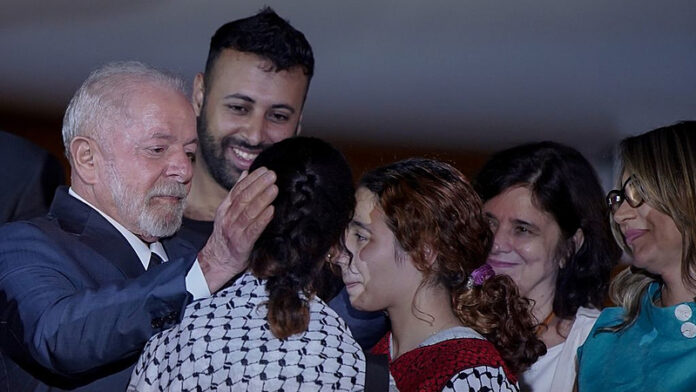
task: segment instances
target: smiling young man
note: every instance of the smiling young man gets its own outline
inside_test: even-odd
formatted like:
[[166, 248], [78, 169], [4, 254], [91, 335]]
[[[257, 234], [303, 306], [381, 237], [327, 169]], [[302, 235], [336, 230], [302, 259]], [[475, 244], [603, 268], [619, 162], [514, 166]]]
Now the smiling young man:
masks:
[[[216, 210], [227, 194], [261, 151], [275, 143], [299, 134], [303, 107], [314, 68], [313, 52], [305, 36], [269, 8], [265, 8], [256, 15], [228, 23], [219, 28], [212, 38], [205, 71], [194, 78], [193, 103], [197, 118], [199, 145], [194, 166], [194, 176], [183, 219], [182, 227], [174, 238], [187, 240], [199, 249], [205, 245], [212, 231]], [[358, 312], [350, 306], [347, 293], [344, 289], [330, 302], [330, 306], [346, 321], [357, 341], [365, 348], [369, 348], [385, 333], [386, 321], [381, 312]], [[339, 278], [326, 271], [327, 291], [337, 290], [342, 284]]]
[[200, 249], [206, 242], [213, 228], [212, 222], [217, 208], [240, 177], [262, 150], [279, 141], [294, 136], [299, 132], [303, 106], [314, 68], [314, 60], [311, 47], [303, 34], [294, 28], [269, 8], [265, 8], [256, 15], [230, 22], [220, 27], [212, 37], [205, 72], [196, 75], [193, 88], [193, 103], [197, 118], [199, 145], [194, 166], [194, 178], [184, 214], [183, 228], [176, 236], [186, 239]]

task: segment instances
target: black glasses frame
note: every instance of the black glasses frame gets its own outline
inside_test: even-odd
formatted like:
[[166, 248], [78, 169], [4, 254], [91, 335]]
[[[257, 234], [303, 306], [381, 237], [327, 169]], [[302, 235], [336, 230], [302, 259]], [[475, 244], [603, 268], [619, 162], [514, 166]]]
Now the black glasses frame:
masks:
[[[620, 189], [616, 189], [609, 192], [606, 197], [607, 204], [612, 214], [616, 212], [624, 201], [628, 202], [629, 206], [636, 208], [643, 204], [645, 200], [642, 195], [642, 188], [634, 175], [631, 175], [624, 183]], [[631, 185], [636, 189], [632, 192], [626, 192], [627, 186]]]

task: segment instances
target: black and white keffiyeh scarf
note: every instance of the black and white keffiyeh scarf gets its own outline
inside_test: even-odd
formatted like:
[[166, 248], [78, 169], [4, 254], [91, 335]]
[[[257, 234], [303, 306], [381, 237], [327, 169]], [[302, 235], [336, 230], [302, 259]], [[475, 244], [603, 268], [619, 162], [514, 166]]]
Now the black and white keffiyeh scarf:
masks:
[[327, 390], [348, 391], [363, 390], [365, 359], [360, 347], [352, 337], [344, 321], [319, 298], [310, 300], [310, 322], [306, 332], [281, 340], [273, 335], [266, 320], [267, 311], [264, 303], [269, 299], [263, 282], [247, 271], [232, 285], [210, 297], [192, 303], [187, 306], [182, 322], [173, 328], [154, 335], [148, 342], [136, 365], [128, 387], [128, 391], [323, 391]]

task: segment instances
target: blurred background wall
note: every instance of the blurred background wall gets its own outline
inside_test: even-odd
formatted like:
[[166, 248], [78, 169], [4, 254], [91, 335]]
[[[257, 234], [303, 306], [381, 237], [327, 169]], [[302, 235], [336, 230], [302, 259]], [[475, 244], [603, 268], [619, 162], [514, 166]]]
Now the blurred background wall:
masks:
[[176, 72], [190, 80], [204, 67], [210, 36], [222, 23], [253, 14], [267, 3], [306, 35], [315, 51], [316, 70], [304, 111], [303, 134], [322, 137], [337, 144], [345, 152], [357, 173], [379, 164], [414, 155], [437, 157], [451, 162], [472, 176], [491, 152], [526, 141], [553, 140], [577, 147], [594, 163], [608, 188], [612, 174], [612, 149], [621, 138], [676, 121], [696, 118], [696, 6], [694, 0], [657, 1], [539, 0], [534, 2], [506, 1], [382, 0], [342, 2], [334, 1], [264, 1], [182, 0], [162, 1], [54, 0], [48, 3], [32, 0], [0, 0], [0, 129], [22, 135], [63, 158], [60, 130], [63, 112], [70, 97], [91, 70], [108, 61], [136, 59]]

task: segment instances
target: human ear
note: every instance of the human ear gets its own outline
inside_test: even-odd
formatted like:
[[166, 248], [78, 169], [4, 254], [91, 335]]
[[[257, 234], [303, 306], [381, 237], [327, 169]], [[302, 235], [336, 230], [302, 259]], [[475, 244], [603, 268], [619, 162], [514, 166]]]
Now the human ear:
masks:
[[584, 243], [584, 233], [581, 228], [578, 228], [569, 241], [572, 241], [573, 247], [572, 246], [573, 254], [568, 251], [566, 256], [562, 258], [559, 262], [559, 266], [562, 270], [565, 266], [568, 258], [572, 257], [581, 248]]
[[581, 248], [584, 243], [584, 233], [582, 229], [583, 228], [578, 228], [574, 235], [573, 234], [572, 240], [574, 244], [575, 252], [576, 252]]
[[77, 174], [81, 181], [87, 184], [93, 184], [97, 182], [98, 175], [96, 168], [96, 160], [97, 150], [93, 139], [81, 136], [77, 136], [70, 142], [70, 154], [72, 166], [72, 170]]
[[295, 136], [299, 136], [301, 132], [302, 128], [303, 113], [301, 113], [298, 122], [295, 133]]
[[199, 73], [195, 76], [192, 94], [192, 102], [196, 116], [200, 116], [204, 101], [205, 96], [205, 92], [204, 73]]
[[425, 259], [428, 264], [429, 265], [430, 265], [434, 264], [437, 258], [437, 252], [429, 245], [425, 245], [423, 249], [423, 254]]

